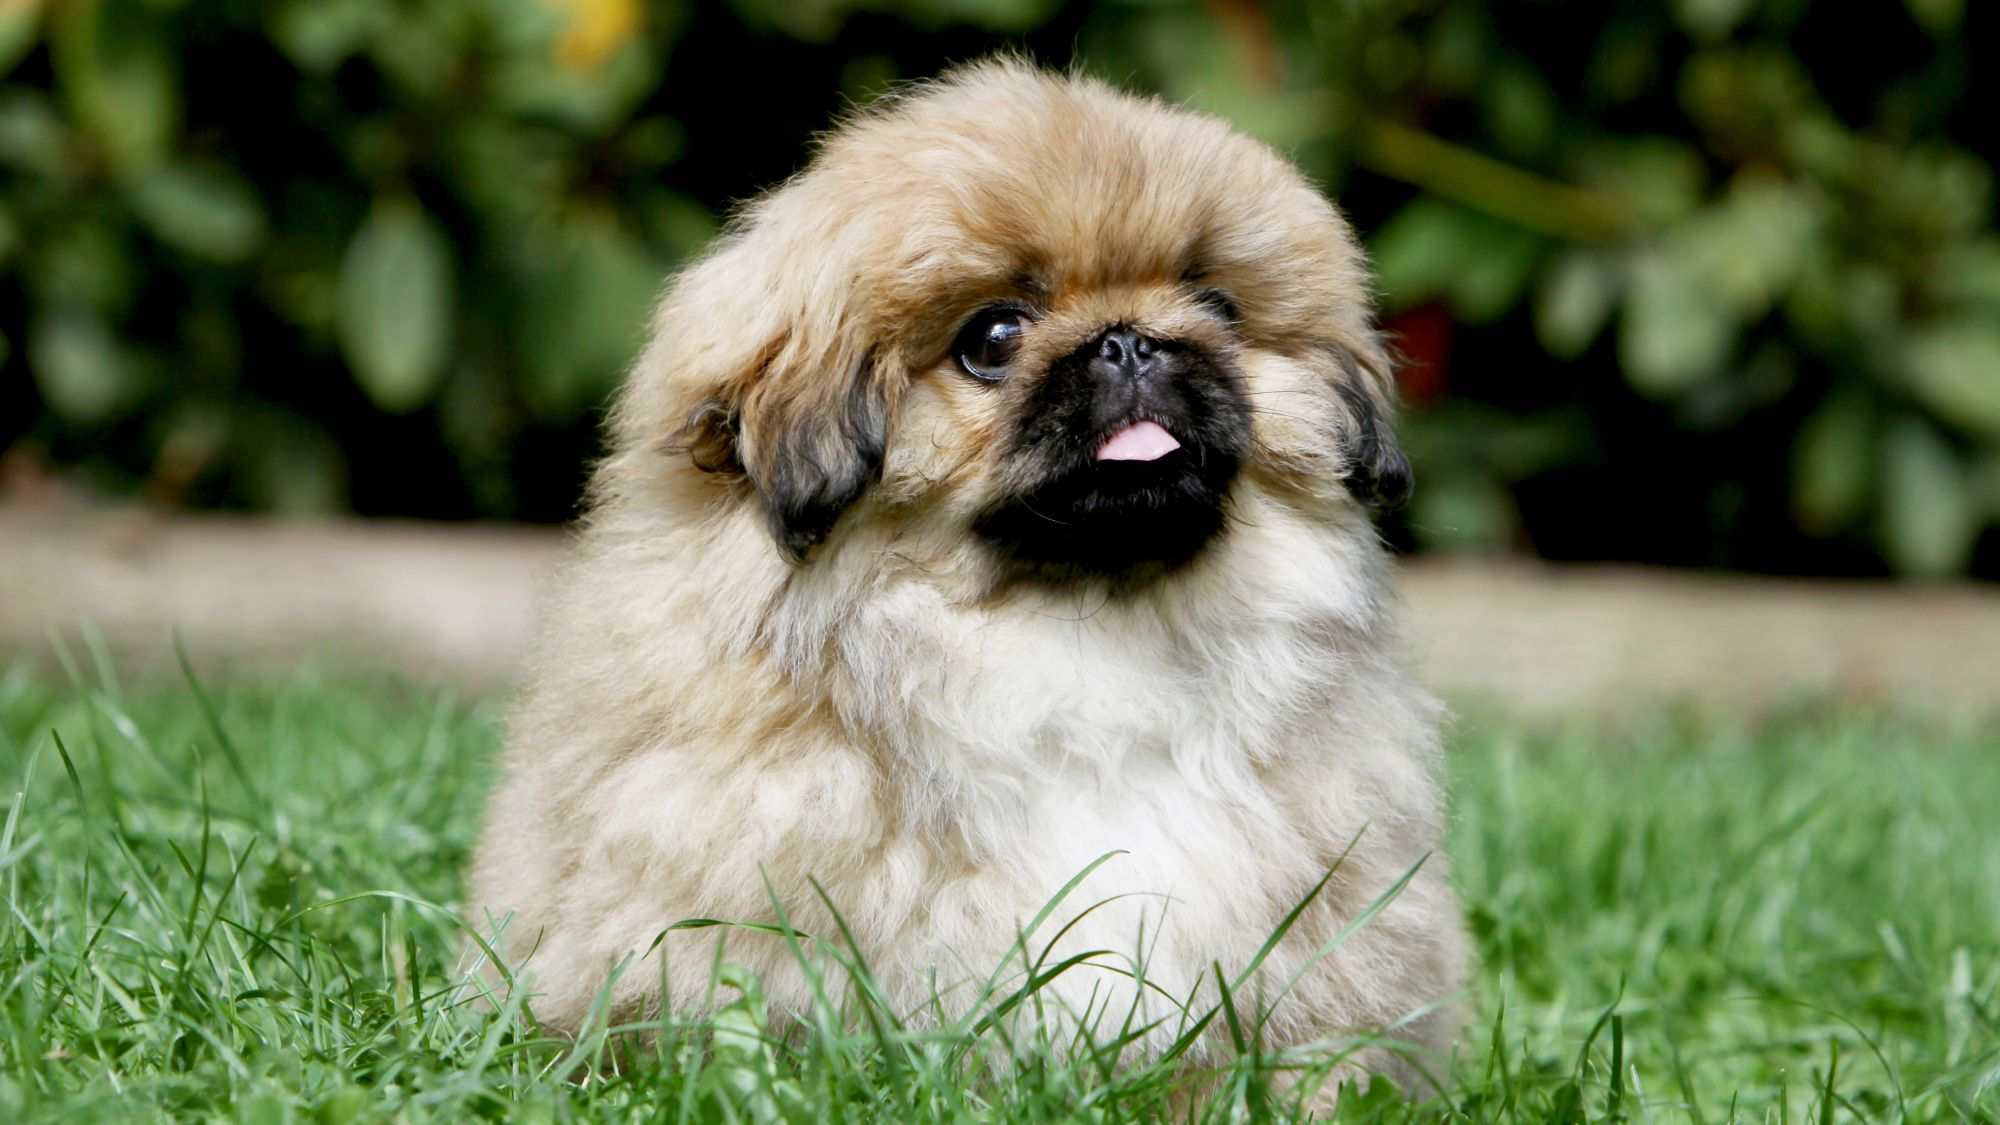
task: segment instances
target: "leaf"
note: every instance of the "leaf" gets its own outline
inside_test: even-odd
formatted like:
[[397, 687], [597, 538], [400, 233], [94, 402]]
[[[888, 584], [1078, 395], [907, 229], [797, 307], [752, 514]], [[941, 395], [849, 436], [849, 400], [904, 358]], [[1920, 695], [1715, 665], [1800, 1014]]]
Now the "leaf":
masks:
[[1368, 240], [1375, 261], [1378, 284], [1391, 308], [1407, 308], [1440, 297], [1468, 251], [1460, 237], [1462, 225], [1460, 209], [1430, 197], [1421, 197], [1398, 210]]
[[1798, 278], [1783, 300], [1782, 311], [1791, 335], [1803, 343], [1822, 351], [1836, 351], [1849, 340], [1846, 307], [1849, 271], [1838, 265], [1828, 247], [1816, 247], [1810, 250]]
[[1906, 5], [1914, 20], [1933, 36], [1943, 36], [1957, 29], [1964, 18], [1965, 0], [1906, 0]]
[[1479, 225], [1487, 230], [1472, 243], [1478, 250], [1452, 280], [1448, 288], [1450, 303], [1459, 321], [1473, 325], [1489, 323], [1506, 314], [1522, 300], [1540, 255], [1542, 240], [1518, 227], [1479, 216]]
[[1497, 319], [1521, 298], [1543, 244], [1538, 237], [1513, 225], [1434, 197], [1424, 196], [1407, 205], [1389, 219], [1371, 241], [1382, 288], [1391, 307], [1404, 309], [1438, 297], [1447, 301], [1460, 321], [1476, 324]]
[[1549, 354], [1562, 359], [1572, 359], [1581, 354], [1603, 330], [1619, 290], [1619, 276], [1613, 263], [1600, 253], [1574, 250], [1563, 257], [1544, 276], [1534, 303], [1534, 321], [1538, 338]]
[[1322, 110], [1318, 103], [1301, 100], [1282, 87], [1260, 82], [1244, 68], [1242, 56], [1213, 9], [1191, 5], [1158, 9], [1123, 49], [1136, 55], [1149, 72], [1160, 77], [1163, 95], [1225, 118], [1248, 133], [1281, 149], [1309, 142], [1322, 131], [1316, 119]]
[[1761, 316], [1793, 282], [1818, 236], [1819, 215], [1816, 205], [1803, 188], [1770, 175], [1745, 173], [1733, 181], [1722, 201], [1690, 223], [1686, 235], [1693, 237], [1713, 274], [1719, 296], [1738, 311], [1739, 321]]
[[[1805, 123], [1822, 119], [1826, 112], [1809, 75], [1797, 57], [1771, 44], [1718, 47], [1696, 52], [1683, 65], [1678, 86], [1679, 101], [1699, 130], [1705, 147], [1713, 154], [1745, 160], [1752, 164], [1765, 163], [1771, 153], [1787, 150]], [[1824, 144], [1825, 136], [1813, 142]]]
[[1498, 66], [1488, 81], [1482, 84], [1477, 94], [1482, 114], [1501, 150], [1505, 153], [1532, 158], [1547, 152], [1555, 134], [1558, 112], [1554, 94], [1543, 77], [1532, 66], [1510, 60]]
[[1963, 573], [1969, 562], [1982, 519], [1971, 479], [1946, 441], [1926, 422], [1908, 417], [1890, 431], [1887, 443], [1882, 517], [1883, 549], [1897, 572], [1918, 577], [1942, 577]]
[[153, 7], [136, 0], [69, 0], [55, 7], [51, 34], [56, 72], [64, 95], [83, 130], [100, 142], [114, 169], [128, 175], [143, 173], [164, 157], [177, 130], [180, 115], [179, 86], [169, 38]]
[[1966, 318], [1931, 327], [1912, 338], [1906, 347], [1904, 373], [1913, 392], [1942, 419], [1962, 431], [2000, 439], [2000, 325], [1988, 318]]
[[1614, 199], [1618, 207], [1648, 225], [1660, 225], [1683, 216], [1699, 202], [1707, 185], [1706, 163], [1698, 146], [1673, 137], [1644, 135], [1627, 138], [1609, 138], [1586, 147], [1578, 154], [1584, 186]]
[[1441, 7], [1431, 25], [1427, 39], [1426, 78], [1431, 86], [1447, 94], [1457, 96], [1470, 95], [1489, 71], [1489, 61], [1499, 44], [1492, 35], [1486, 14], [1476, 5], [1447, 5]]
[[540, 416], [566, 421], [599, 404], [614, 388], [619, 375], [643, 343], [648, 312], [663, 283], [666, 265], [631, 237], [607, 214], [582, 214], [540, 233], [529, 245], [536, 256], [525, 268], [533, 276], [532, 299], [520, 318], [520, 351], [530, 378], [526, 398]]
[[0, 164], [22, 168], [52, 179], [67, 179], [75, 172], [77, 160], [65, 126], [48, 100], [38, 91], [16, 88], [0, 96]]
[[1716, 39], [1726, 37], [1746, 15], [1751, 5], [1751, 0], [1675, 0], [1672, 6], [1678, 24], [1697, 38]]
[[1973, 485], [1976, 501], [1990, 521], [2000, 521], [2000, 449], [1994, 449], [1987, 452], [1973, 472]]
[[1989, 306], [1988, 312], [2000, 312], [2000, 237], [1989, 232], [1957, 242], [1943, 254], [1942, 292], [1957, 300]]
[[1484, 474], [1463, 470], [1453, 474], [1435, 476], [1414, 492], [1407, 522], [1424, 548], [1446, 554], [1486, 553], [1504, 549], [1518, 530], [1518, 513], [1509, 493]]
[[1858, 517], [1867, 503], [1876, 457], [1874, 415], [1864, 397], [1849, 393], [1827, 398], [1801, 426], [1793, 447], [1793, 505], [1801, 523], [1808, 530], [1824, 534], [1845, 525]]
[[498, 0], [496, 70], [493, 104], [510, 115], [529, 120], [552, 120], [591, 134], [604, 132], [630, 117], [659, 84], [663, 61], [653, 36], [661, 24], [679, 22], [672, 6], [643, 6], [631, 0]]
[[9, 0], [0, 4], [0, 76], [6, 76], [36, 43], [40, 30], [43, 5], [39, 0]]
[[1371, 1075], [1363, 1087], [1354, 1079], [1344, 1077], [1345, 1071], [1337, 1070], [1325, 1081], [1340, 1081], [1339, 1095], [1334, 1104], [1333, 1125], [1359, 1125], [1363, 1123], [1389, 1122], [1413, 1120], [1408, 1107], [1412, 1099], [1386, 1075]]
[[402, 198], [379, 204], [354, 234], [342, 262], [336, 296], [336, 331], [344, 353], [364, 391], [383, 411], [405, 413], [425, 404], [435, 392], [443, 372], [454, 321], [453, 255], [444, 232], [413, 200]]
[[491, 43], [490, 36], [510, 32], [514, 23], [497, 10], [490, 17], [499, 19], [498, 27], [487, 23], [487, 32], [476, 31], [469, 21], [485, 24], [488, 13], [480, 9], [501, 7], [482, 3], [477, 7], [460, 3], [407, 4], [390, 2], [381, 28], [363, 38], [359, 52], [387, 80], [386, 84], [404, 104], [432, 104], [457, 102], [454, 91], [467, 66], [473, 66], [472, 56]]
[[131, 190], [130, 202], [137, 215], [160, 240], [194, 256], [225, 263], [240, 262], [254, 253], [264, 241], [266, 226], [262, 208], [251, 186], [226, 167], [175, 161], [139, 181]]
[[1685, 250], [1646, 253], [1634, 264], [1631, 288], [1620, 325], [1618, 344], [1620, 360], [1629, 383], [1644, 394], [1664, 398], [1675, 396], [1719, 373], [1730, 355], [1735, 339], [1735, 327], [1701, 267]]
[[43, 399], [57, 416], [80, 426], [94, 426], [107, 422], [132, 404], [142, 386], [142, 376], [134, 357], [122, 347], [100, 314], [86, 307], [66, 307], [39, 316], [29, 325], [28, 356], [32, 373]]
[[474, 112], [460, 119], [439, 146], [456, 200], [475, 213], [488, 230], [521, 231], [547, 212], [562, 188], [558, 178], [564, 149], [550, 137], [546, 126], [531, 125], [511, 115], [494, 112]]
[[1874, 222], [1888, 224], [1903, 237], [1943, 246], [1968, 242], [1992, 231], [1995, 186], [1993, 169], [1976, 156], [1961, 149], [1929, 144], [1878, 152], [1880, 161], [1867, 171], [1880, 179], [1871, 186], [1871, 194], [1879, 194]]
[[25, 272], [33, 297], [46, 308], [81, 307], [98, 310], [115, 320], [127, 308], [140, 284], [141, 264], [121, 223], [114, 222], [102, 209], [59, 216], [34, 234], [40, 244], [27, 248], [29, 267]]
[[276, 9], [269, 19], [269, 36], [294, 63], [310, 74], [327, 75], [358, 50], [373, 36], [388, 28], [393, 12], [380, 0], [293, 0]]

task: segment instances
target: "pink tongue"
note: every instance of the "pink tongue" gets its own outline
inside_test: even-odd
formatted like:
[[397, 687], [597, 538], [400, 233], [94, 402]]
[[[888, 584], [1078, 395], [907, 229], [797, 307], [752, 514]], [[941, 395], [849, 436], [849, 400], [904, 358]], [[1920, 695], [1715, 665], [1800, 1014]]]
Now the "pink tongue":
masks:
[[1180, 443], [1159, 424], [1149, 421], [1138, 421], [1120, 430], [1105, 441], [1097, 451], [1096, 459], [1100, 461], [1148, 461], [1155, 460], [1180, 447]]

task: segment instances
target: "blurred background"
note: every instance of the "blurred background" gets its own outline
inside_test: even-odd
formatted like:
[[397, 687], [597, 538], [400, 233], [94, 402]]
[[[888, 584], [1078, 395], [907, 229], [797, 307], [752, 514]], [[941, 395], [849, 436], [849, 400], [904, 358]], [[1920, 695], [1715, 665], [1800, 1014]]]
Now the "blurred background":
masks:
[[155, 508], [555, 522], [572, 517], [605, 400], [639, 342], [643, 313], [667, 272], [702, 247], [729, 208], [801, 166], [815, 130], [894, 83], [1006, 46], [1218, 113], [1289, 153], [1350, 212], [1377, 260], [1387, 319], [1405, 354], [1406, 439], [1420, 474], [1416, 501], [1388, 529], [1398, 546], [1420, 553], [1533, 555], [1809, 575], [2000, 578], [2000, 235], [1995, 229], [1996, 10], [1963, 0], [1685, 0], [1646, 2], [1391, 0], [1060, 3], [1056, 0], [750, 0], [702, 4], [585, 0], [0, 0], [0, 491], [137, 497]]

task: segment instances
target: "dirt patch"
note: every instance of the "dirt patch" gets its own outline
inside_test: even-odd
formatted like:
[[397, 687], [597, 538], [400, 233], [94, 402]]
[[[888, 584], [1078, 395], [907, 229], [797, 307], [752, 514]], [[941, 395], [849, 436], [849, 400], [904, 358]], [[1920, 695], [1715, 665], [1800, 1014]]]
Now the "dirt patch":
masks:
[[[285, 662], [304, 657], [374, 663], [420, 679], [446, 679], [488, 690], [507, 681], [532, 636], [538, 593], [562, 555], [563, 533], [541, 528], [351, 521], [311, 523], [0, 505], [0, 657], [46, 655], [51, 631], [73, 634], [88, 623], [128, 662], [167, 659], [176, 631], [194, 658], [208, 664]], [[1927, 586], [1767, 579], [1632, 568], [1420, 561], [1405, 566], [1408, 645], [1420, 676], [1450, 699], [1479, 699], [1527, 713], [1598, 711], [1665, 699], [1754, 708], [1806, 695], [1840, 693], [1958, 709], [2000, 706], [2000, 589], [1978, 585]]]
[[1755, 708], [1828, 694], [1944, 708], [1988, 711], [2000, 708], [2000, 588], [1978, 584], [1908, 585], [1884, 582], [1779, 579], [1616, 566], [1425, 562], [1406, 567], [1407, 636], [1424, 678], [1450, 697], [1478, 696], [1530, 713], [1595, 710], [1666, 699]]

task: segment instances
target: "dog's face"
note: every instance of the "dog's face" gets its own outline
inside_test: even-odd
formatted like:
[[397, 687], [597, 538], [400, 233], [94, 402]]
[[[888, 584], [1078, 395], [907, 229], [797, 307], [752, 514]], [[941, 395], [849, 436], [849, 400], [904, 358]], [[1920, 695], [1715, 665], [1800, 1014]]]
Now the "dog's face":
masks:
[[1169, 568], [1189, 559], [1225, 525], [1225, 499], [1251, 443], [1249, 404], [1236, 363], [1229, 298], [1210, 290], [1206, 307], [1184, 308], [1188, 298], [1168, 291], [1130, 302], [1123, 312], [1061, 317], [1061, 308], [1006, 301], [976, 311], [953, 342], [952, 360], [963, 374], [991, 387], [1002, 434], [992, 453], [997, 489], [973, 527], [1007, 564], [1056, 572], [1076, 570], [1117, 574], [1155, 564]]
[[895, 100], [836, 131], [808, 170], [748, 210], [717, 249], [680, 277], [659, 312], [655, 340], [617, 414], [620, 450], [667, 451], [666, 472], [684, 472], [689, 462], [763, 507], [780, 551], [808, 566], [822, 542], [865, 524], [990, 561], [997, 576], [1146, 578], [1184, 565], [1229, 528], [1233, 495], [1254, 486], [1297, 506], [1398, 503], [1409, 491], [1409, 467], [1388, 434], [1389, 366], [1370, 326], [1366, 273], [1346, 222], [1281, 157], [1214, 120], [1010, 63], [977, 66]]

